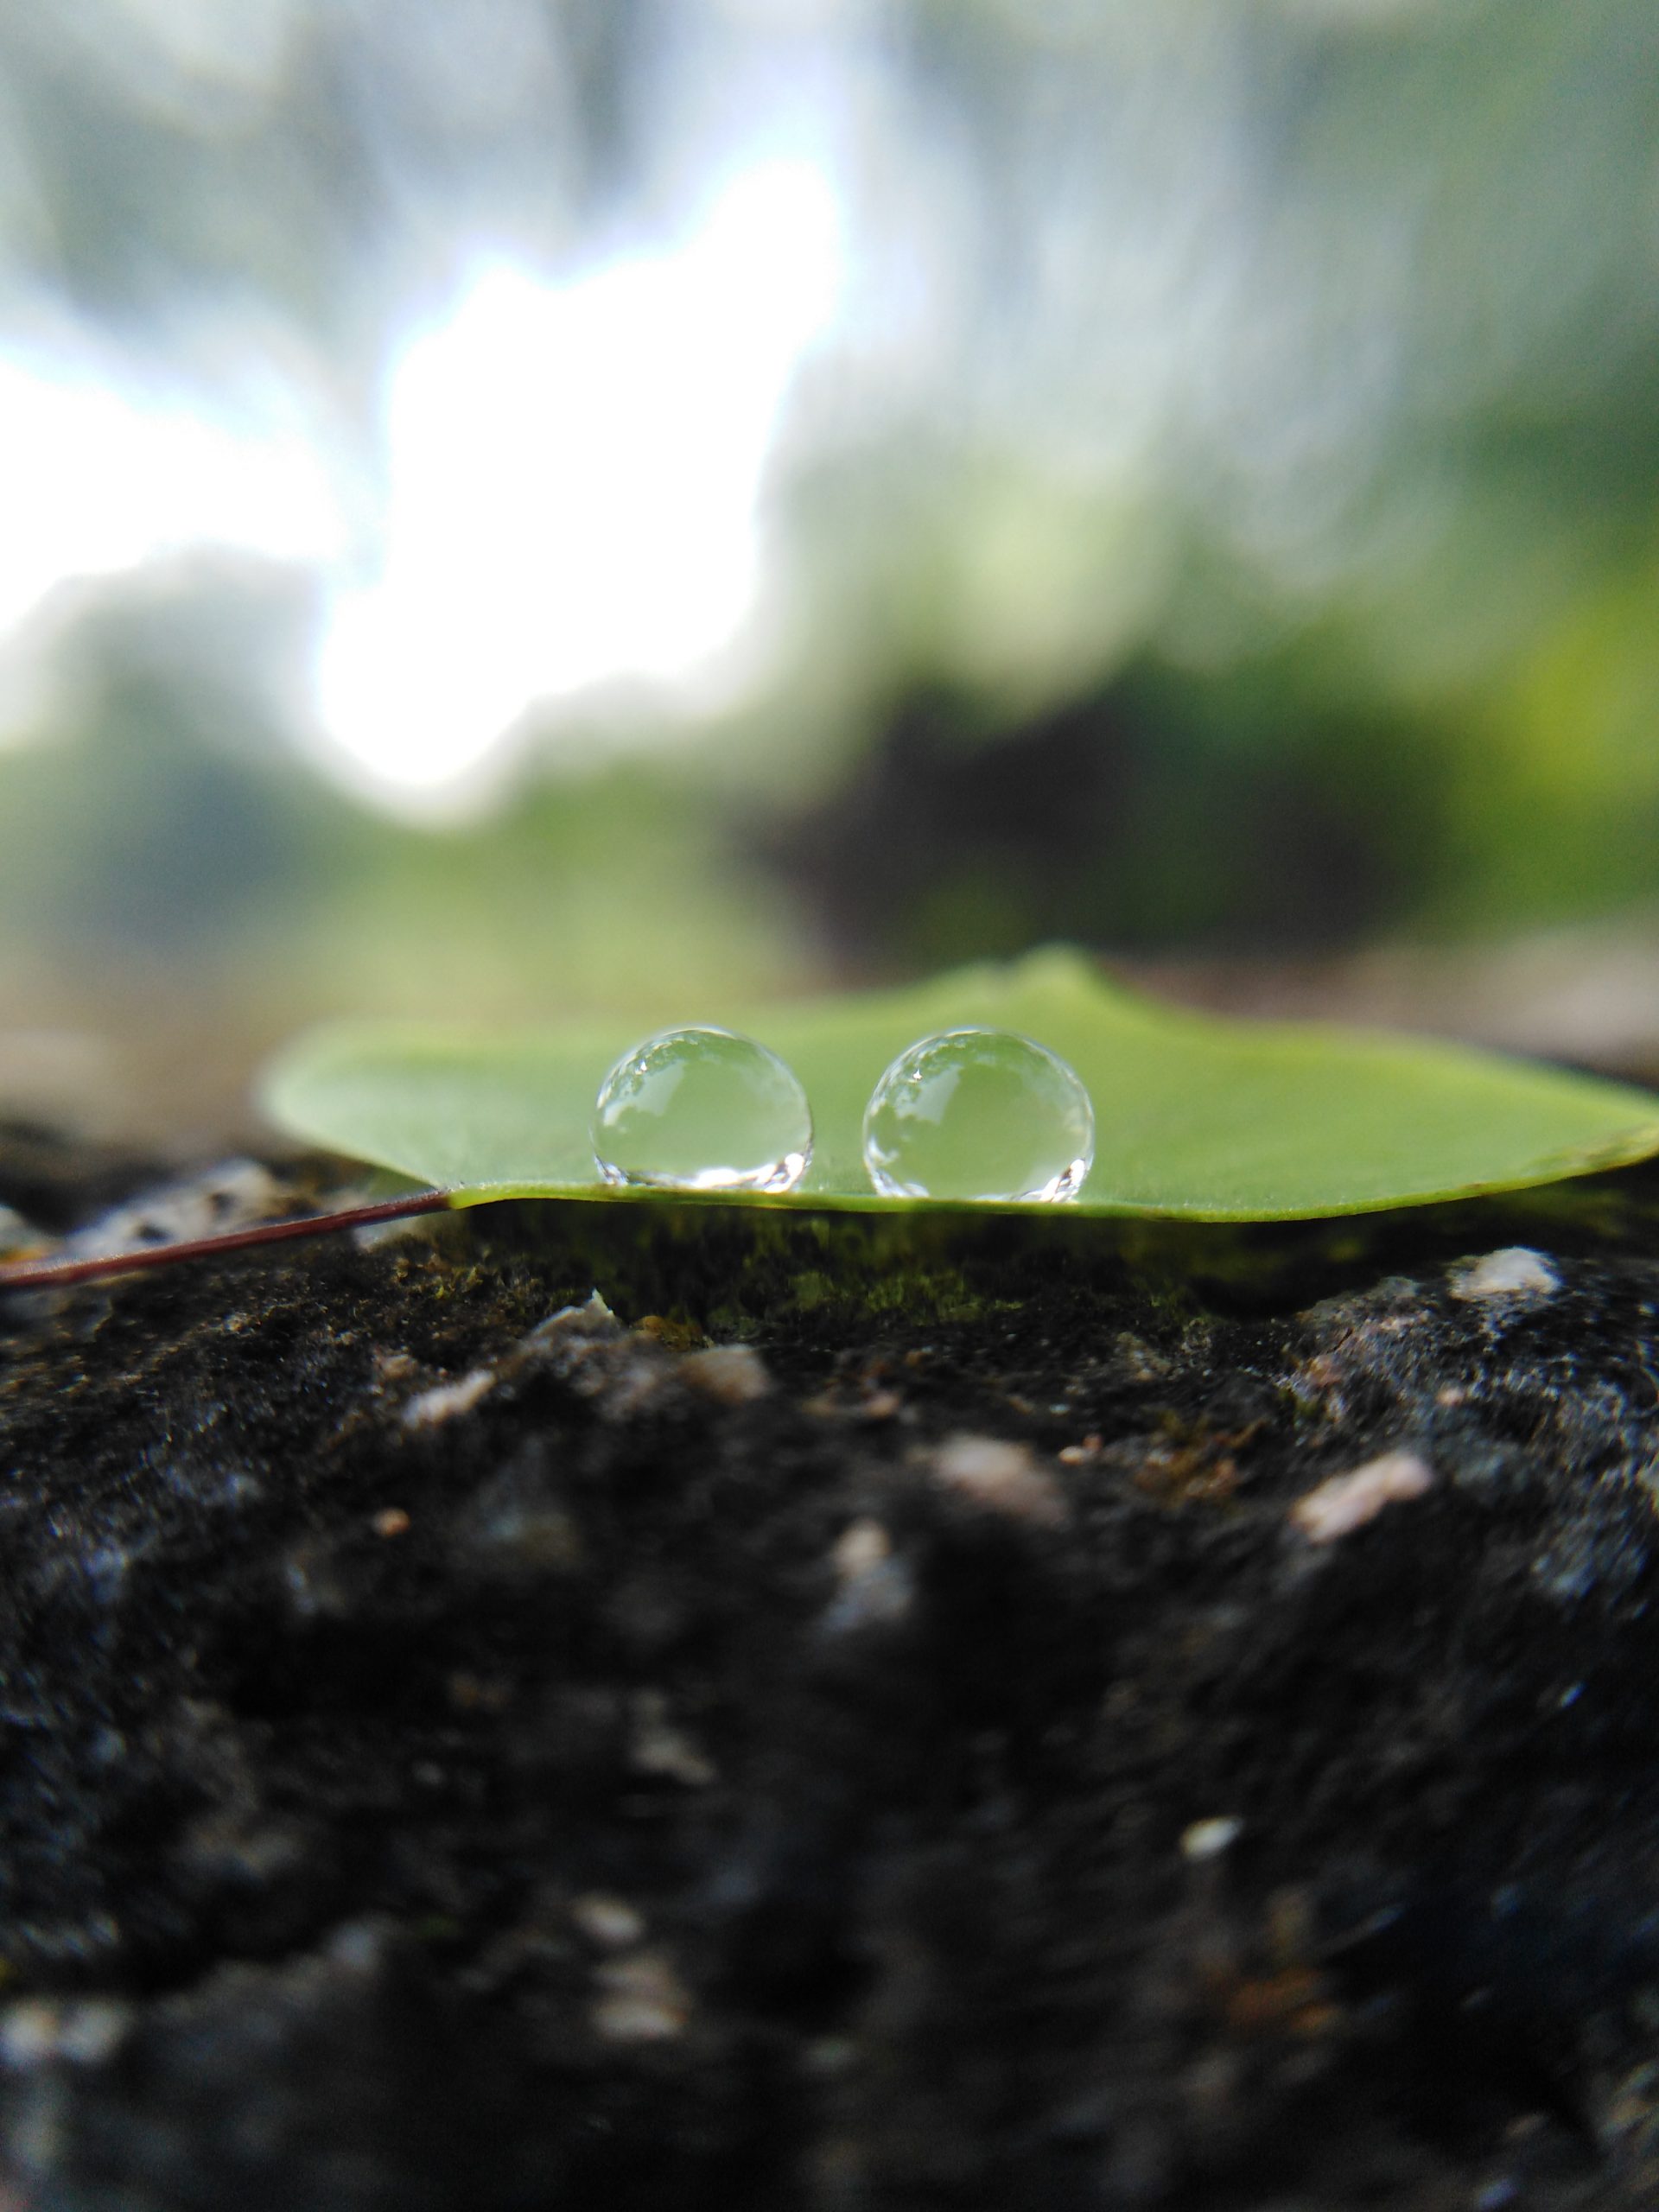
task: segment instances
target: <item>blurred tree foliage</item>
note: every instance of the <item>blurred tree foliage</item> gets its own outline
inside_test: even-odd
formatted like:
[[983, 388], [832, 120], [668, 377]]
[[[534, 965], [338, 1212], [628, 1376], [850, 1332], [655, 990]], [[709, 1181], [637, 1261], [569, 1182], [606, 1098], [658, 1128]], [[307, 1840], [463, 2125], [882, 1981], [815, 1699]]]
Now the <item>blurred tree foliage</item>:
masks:
[[1659, 840], [1659, 9], [1649, 0], [58, 0], [0, 10], [0, 340], [67, 312], [117, 365], [209, 396], [288, 376], [372, 498], [377, 389], [388, 352], [481, 239], [545, 270], [667, 219], [720, 167], [795, 122], [827, 156], [845, 198], [854, 280], [843, 338], [806, 367], [774, 475], [771, 550], [779, 639], [764, 688], [687, 740], [620, 766], [567, 721], [538, 752], [495, 818], [435, 832], [382, 822], [295, 771], [283, 666], [303, 659], [303, 620], [264, 581], [181, 580], [165, 620], [129, 598], [73, 626], [32, 742], [0, 757], [0, 940], [55, 974], [77, 944], [293, 981], [283, 1007], [611, 997], [666, 1004], [718, 968], [749, 990], [838, 963], [889, 970], [1065, 934], [1106, 945], [1302, 944], [1505, 928], [1651, 904]]

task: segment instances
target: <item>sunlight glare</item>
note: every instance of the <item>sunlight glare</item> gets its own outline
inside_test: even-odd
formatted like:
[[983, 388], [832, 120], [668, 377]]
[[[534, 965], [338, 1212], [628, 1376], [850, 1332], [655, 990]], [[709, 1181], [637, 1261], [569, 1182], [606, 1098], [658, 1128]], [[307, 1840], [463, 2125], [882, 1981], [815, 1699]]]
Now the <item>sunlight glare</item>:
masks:
[[231, 547], [279, 562], [321, 563], [340, 558], [345, 536], [339, 507], [323, 466], [302, 432], [217, 423], [181, 404], [117, 389], [67, 356], [0, 356], [0, 487], [3, 487], [3, 527], [0, 527], [0, 640], [22, 633], [61, 584], [119, 574], [203, 544]]
[[728, 187], [697, 232], [678, 251], [620, 258], [559, 288], [501, 264], [479, 273], [447, 321], [410, 342], [390, 378], [385, 429], [388, 493], [381, 568], [370, 584], [344, 587], [333, 596], [316, 668], [322, 728], [350, 771], [381, 795], [437, 795], [465, 783], [531, 707], [621, 676], [671, 683], [705, 664], [736, 638], [754, 607], [759, 582], [758, 502], [781, 407], [801, 354], [830, 321], [842, 283], [842, 241], [835, 194], [822, 169], [800, 161], [753, 166]]

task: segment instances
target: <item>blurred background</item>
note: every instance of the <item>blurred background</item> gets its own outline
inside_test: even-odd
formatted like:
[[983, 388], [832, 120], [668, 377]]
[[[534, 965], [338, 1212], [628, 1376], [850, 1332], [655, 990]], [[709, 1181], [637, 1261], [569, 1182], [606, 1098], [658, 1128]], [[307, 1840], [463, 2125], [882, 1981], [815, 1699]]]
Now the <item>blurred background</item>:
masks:
[[357, 1010], [493, 1020], [620, 1006], [646, 1027], [752, 996], [887, 979], [1064, 937], [1196, 1001], [1394, 1020], [1659, 1076], [1659, 0], [0, 0], [0, 1110], [181, 1142], [243, 1125], [250, 1069], [302, 1022]]

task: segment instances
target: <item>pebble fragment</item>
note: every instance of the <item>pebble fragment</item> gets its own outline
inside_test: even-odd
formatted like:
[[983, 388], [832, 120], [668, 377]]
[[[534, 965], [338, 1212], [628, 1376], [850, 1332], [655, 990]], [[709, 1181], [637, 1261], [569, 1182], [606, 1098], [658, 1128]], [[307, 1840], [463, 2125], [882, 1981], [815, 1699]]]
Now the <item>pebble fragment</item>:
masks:
[[830, 1555], [839, 1584], [838, 1592], [823, 1612], [821, 1626], [826, 1635], [839, 1636], [869, 1629], [896, 1626], [908, 1616], [916, 1598], [913, 1580], [905, 1562], [893, 1555], [890, 1535], [883, 1523], [867, 1516], [849, 1523], [836, 1541]]
[[435, 1427], [471, 1410], [495, 1387], [499, 1378], [494, 1370], [484, 1366], [473, 1370], [455, 1382], [435, 1386], [414, 1396], [404, 1406], [402, 1417], [404, 1426], [415, 1428]]
[[838, 1578], [845, 1583], [873, 1572], [887, 1562], [892, 1555], [891, 1538], [884, 1524], [872, 1517], [865, 1516], [849, 1523], [834, 1544], [831, 1557]]
[[623, 1898], [609, 1893], [591, 1891], [575, 1897], [569, 1908], [571, 1920], [582, 1935], [606, 1949], [623, 1949], [639, 1944], [646, 1932], [644, 1916]]
[[1243, 1822], [1236, 1817], [1217, 1816], [1193, 1821], [1182, 1833], [1179, 1842], [1182, 1856], [1190, 1863], [1201, 1863], [1217, 1858], [1228, 1850], [1242, 1832]]
[[525, 1362], [545, 1366], [573, 1390], [593, 1403], [603, 1419], [626, 1420], [642, 1413], [676, 1386], [675, 1363], [652, 1332], [625, 1329], [596, 1289], [582, 1305], [563, 1307], [532, 1329], [522, 1341], [514, 1359], [515, 1367]]
[[1335, 1542], [1365, 1525], [1389, 1505], [1421, 1497], [1434, 1486], [1434, 1471], [1416, 1452], [1397, 1448], [1341, 1475], [1332, 1477], [1303, 1496], [1292, 1509], [1290, 1518], [1314, 1545]]
[[683, 1379], [698, 1393], [726, 1407], [737, 1407], [768, 1396], [773, 1386], [771, 1375], [761, 1356], [748, 1345], [732, 1344], [691, 1352], [681, 1359], [678, 1370]]
[[690, 2017], [693, 2001], [665, 1955], [653, 1950], [639, 1950], [600, 1966], [594, 1977], [602, 1993], [590, 2015], [597, 2035], [609, 2043], [638, 2043], [671, 2040], [683, 2034]]
[[959, 1433], [946, 1440], [932, 1456], [930, 1471], [934, 1482], [970, 1504], [1035, 1525], [1058, 1529], [1068, 1516], [1064, 1492], [1052, 1474], [1041, 1465], [1028, 1445], [988, 1436]]
[[1544, 1255], [1529, 1248], [1518, 1246], [1496, 1249], [1454, 1271], [1451, 1284], [1452, 1296], [1465, 1301], [1478, 1301], [1506, 1297], [1547, 1298], [1560, 1289], [1560, 1280]]

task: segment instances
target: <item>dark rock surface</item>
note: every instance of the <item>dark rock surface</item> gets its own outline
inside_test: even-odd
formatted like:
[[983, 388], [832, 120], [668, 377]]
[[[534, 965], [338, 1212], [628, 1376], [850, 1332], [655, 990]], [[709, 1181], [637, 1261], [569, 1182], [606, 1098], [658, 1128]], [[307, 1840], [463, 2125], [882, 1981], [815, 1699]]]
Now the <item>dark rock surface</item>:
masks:
[[[1659, 2200], [1659, 1182], [1634, 1175], [1546, 1199], [1263, 1235], [935, 1224], [906, 1244], [858, 1227], [628, 1207], [496, 1209], [363, 1246], [342, 1236], [60, 1295], [0, 1299], [0, 2203], [58, 2212], [481, 2212], [555, 2206], [894, 2212], [899, 2208], [1643, 2206]], [[1369, 1489], [1320, 1486], [1383, 1459]]]

